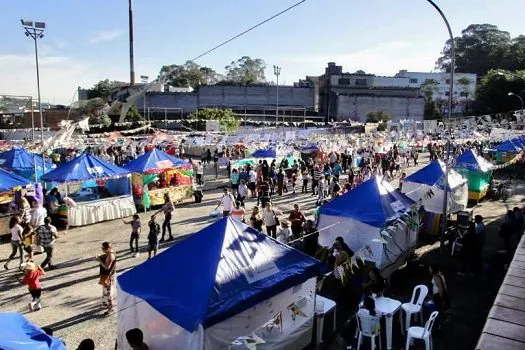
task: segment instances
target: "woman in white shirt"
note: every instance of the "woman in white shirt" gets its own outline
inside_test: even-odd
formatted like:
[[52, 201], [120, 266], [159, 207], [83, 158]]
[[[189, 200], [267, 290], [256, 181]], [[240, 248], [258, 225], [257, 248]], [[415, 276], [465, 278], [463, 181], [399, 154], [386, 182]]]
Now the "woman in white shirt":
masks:
[[268, 202], [265, 207], [263, 211], [263, 221], [266, 228], [267, 235], [268, 235], [275, 239], [276, 238], [277, 224], [277, 214], [273, 208], [272, 207], [272, 203]]
[[280, 223], [282, 224], [277, 228], [276, 233], [276, 240], [282, 243], [287, 244], [292, 233], [286, 220], [282, 220]]
[[248, 188], [246, 184], [244, 179], [240, 181], [240, 182], [237, 189], [237, 201], [239, 201], [240, 202], [242, 207], [246, 206], [244, 204], [244, 202], [245, 200], [248, 195]]
[[231, 213], [231, 217], [234, 219], [236, 219], [244, 223], [245, 221], [245, 209], [242, 207], [240, 201], [236, 202], [235, 208], [232, 209]]
[[12, 252], [4, 266], [5, 269], [8, 270], [10, 261], [14, 259], [18, 251], [19, 255], [20, 265], [21, 266], [23, 262], [23, 229], [20, 223], [20, 219], [17, 215], [10, 218], [9, 226], [9, 230], [11, 235], [11, 244]]

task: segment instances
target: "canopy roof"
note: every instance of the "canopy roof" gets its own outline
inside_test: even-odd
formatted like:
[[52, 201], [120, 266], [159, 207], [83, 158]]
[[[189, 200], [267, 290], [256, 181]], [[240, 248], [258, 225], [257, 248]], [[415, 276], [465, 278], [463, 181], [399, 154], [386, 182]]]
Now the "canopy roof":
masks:
[[275, 149], [259, 149], [255, 151], [251, 156], [255, 158], [276, 158], [277, 154]]
[[14, 188], [20, 186], [25, 186], [30, 184], [31, 182], [28, 180], [22, 177], [4, 170], [0, 168], [0, 192], [6, 192], [10, 191]]
[[[0, 153], [0, 167], [13, 171], [29, 170], [35, 168], [35, 161], [37, 169], [43, 169], [44, 162], [42, 156], [29, 152], [22, 148], [13, 148], [9, 150]], [[55, 166], [50, 162], [45, 160], [45, 168], [48, 170]]]
[[380, 177], [373, 177], [347, 193], [322, 206], [319, 210], [319, 214], [348, 217], [375, 227], [381, 227], [390, 220], [409, 209], [414, 202], [403, 194], [397, 191], [385, 180]]
[[469, 149], [456, 158], [454, 167], [458, 169], [466, 169], [471, 171], [486, 172], [492, 170], [493, 166], [491, 163], [471, 149]]
[[513, 153], [517, 153], [521, 151], [523, 149], [522, 148], [519, 143], [515, 140], [508, 140], [501, 143], [501, 144], [496, 147], [496, 151]]
[[198, 232], [150, 260], [122, 274], [118, 279], [120, 288], [130, 294], [142, 299], [170, 320], [192, 333], [200, 323], [206, 328], [241, 312], [281, 292], [305, 281], [321, 272], [321, 262], [275, 240], [232, 218], [223, 218]]
[[155, 148], [150, 151], [131, 161], [122, 167], [134, 173], [154, 173], [163, 171], [169, 169], [185, 166], [190, 166], [190, 163], [170, 155]]
[[[427, 165], [404, 179], [405, 182], [410, 182], [432, 186], [437, 186], [438, 188], [445, 189], [445, 172], [446, 174], [445, 164], [439, 160], [435, 160]], [[463, 184], [467, 181], [467, 180], [454, 170], [450, 168], [448, 176], [448, 189], [454, 189]]]
[[46, 350], [68, 350], [59, 338], [49, 336], [41, 329], [29, 321], [24, 317], [18, 313], [10, 312], [0, 313], [0, 349], [19, 350]]
[[88, 153], [85, 153], [42, 176], [42, 180], [47, 181], [52, 181], [60, 183], [68, 182], [81, 181], [104, 178], [115, 177], [120, 177], [129, 174], [128, 170], [102, 160]]

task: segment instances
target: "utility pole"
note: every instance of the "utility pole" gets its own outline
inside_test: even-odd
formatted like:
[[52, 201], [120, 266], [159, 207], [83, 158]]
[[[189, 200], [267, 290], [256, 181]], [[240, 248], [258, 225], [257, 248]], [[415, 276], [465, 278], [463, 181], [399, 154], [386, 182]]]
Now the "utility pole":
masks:
[[135, 81], [134, 58], [134, 45], [133, 24], [133, 11], [132, 0], [128, 0], [129, 14], [129, 47], [130, 69], [130, 85], [134, 87]]

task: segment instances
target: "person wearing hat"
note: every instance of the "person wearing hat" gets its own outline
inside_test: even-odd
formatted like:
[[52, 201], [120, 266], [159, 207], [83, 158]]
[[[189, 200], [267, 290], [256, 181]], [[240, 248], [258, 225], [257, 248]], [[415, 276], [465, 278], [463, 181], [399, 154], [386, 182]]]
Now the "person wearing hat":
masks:
[[280, 221], [280, 225], [277, 229], [276, 236], [276, 238], [279, 242], [287, 244], [292, 234], [292, 233], [289, 227], [289, 222], [285, 219], [281, 220]]
[[41, 290], [40, 277], [45, 274], [45, 273], [41, 266], [37, 266], [34, 262], [27, 262], [25, 266], [25, 271], [24, 275], [20, 280], [21, 284], [26, 284], [31, 295], [33, 300], [29, 305], [30, 311], [36, 311], [41, 309], [40, 299], [41, 297]]

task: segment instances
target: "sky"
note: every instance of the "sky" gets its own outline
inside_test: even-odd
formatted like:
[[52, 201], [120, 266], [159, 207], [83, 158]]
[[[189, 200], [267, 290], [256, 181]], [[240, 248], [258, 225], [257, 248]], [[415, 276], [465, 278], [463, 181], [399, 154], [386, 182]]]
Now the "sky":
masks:
[[[328, 62], [335, 62], [349, 72], [361, 70], [378, 75], [392, 75], [402, 70], [431, 72], [448, 36], [447, 30], [438, 13], [424, 0], [307, 0], [294, 9], [238, 39], [196, 61], [223, 74], [226, 64], [243, 56], [262, 59], [267, 63], [266, 79], [274, 82], [273, 65], [281, 66], [280, 84], [290, 84], [307, 75], [321, 75]], [[128, 0], [1, 0], [0, 43], [0, 95], [37, 96], [34, 42], [25, 36], [20, 19], [46, 22], [45, 37], [39, 41], [40, 74], [42, 100], [52, 103], [69, 105], [74, 99], [77, 86], [88, 88], [101, 79], [129, 81]], [[299, 0], [134, 0], [135, 66], [136, 81], [142, 74], [155, 79], [162, 65], [184, 63], [229, 38], [292, 5]], [[509, 32], [513, 37], [525, 33], [521, 14], [525, 13], [525, 0], [435, 0], [448, 18], [456, 37], [471, 23], [489, 23]]]

